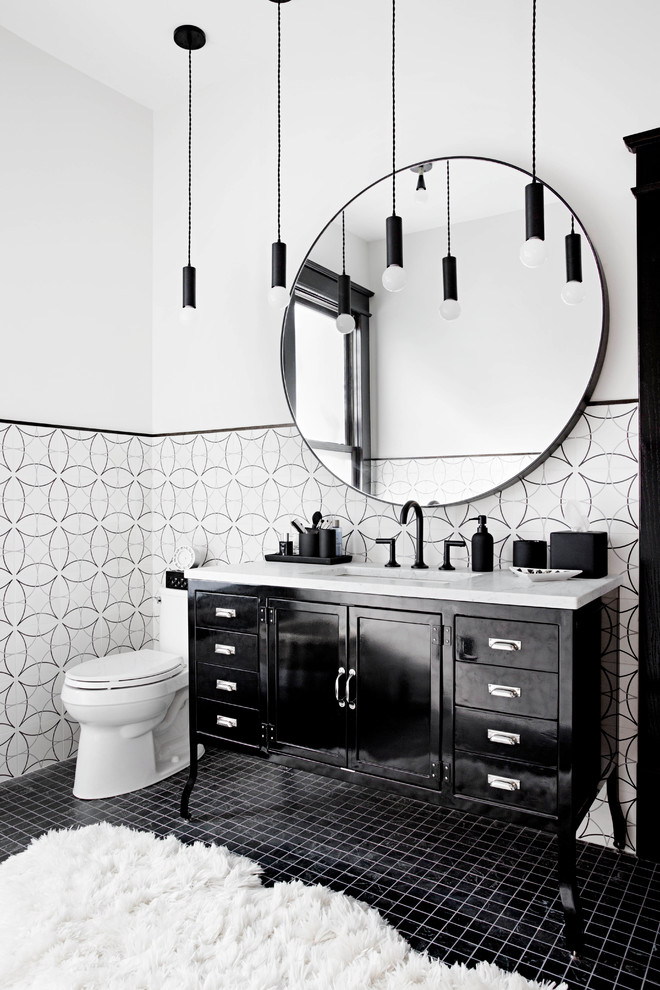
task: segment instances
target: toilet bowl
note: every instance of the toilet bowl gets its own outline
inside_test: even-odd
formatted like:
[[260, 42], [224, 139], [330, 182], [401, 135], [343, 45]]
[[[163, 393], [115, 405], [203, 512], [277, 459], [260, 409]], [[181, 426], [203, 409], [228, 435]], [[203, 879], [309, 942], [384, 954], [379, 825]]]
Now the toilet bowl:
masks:
[[80, 799], [98, 799], [131, 792], [159, 781], [189, 764], [188, 695], [188, 631], [186, 590], [161, 588], [160, 649], [142, 649], [86, 661], [66, 672], [62, 692], [62, 702], [68, 714], [81, 724], [73, 792]]

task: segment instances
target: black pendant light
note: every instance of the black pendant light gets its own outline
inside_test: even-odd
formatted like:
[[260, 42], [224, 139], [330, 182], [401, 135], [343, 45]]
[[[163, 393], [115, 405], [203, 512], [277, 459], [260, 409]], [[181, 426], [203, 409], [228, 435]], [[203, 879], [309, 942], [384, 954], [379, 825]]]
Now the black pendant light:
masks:
[[525, 187], [525, 211], [526, 239], [521, 248], [520, 259], [525, 266], [531, 268], [538, 267], [545, 259], [544, 205], [543, 198], [543, 184], [536, 178], [536, 0], [532, 0], [532, 41], [531, 52], [532, 74], [532, 182]]
[[272, 245], [271, 272], [271, 287], [268, 297], [270, 305], [276, 309], [284, 309], [290, 300], [286, 287], [286, 244], [281, 241], [281, 4], [290, 0], [269, 0], [277, 4], [277, 240]]
[[407, 282], [403, 266], [403, 238], [401, 217], [396, 215], [396, 79], [395, 74], [396, 62], [396, 0], [392, 0], [392, 70], [391, 74], [392, 106], [392, 215], [386, 219], [386, 255], [387, 259], [386, 268], [382, 276], [382, 284], [387, 291], [396, 292], [401, 291]]
[[424, 174], [432, 168], [432, 162], [426, 162], [419, 165], [414, 166], [410, 169], [419, 176], [418, 178], [414, 195], [414, 199], [416, 203], [421, 204], [426, 203], [428, 199], [428, 194]]
[[355, 329], [355, 321], [351, 311], [351, 281], [350, 276], [346, 274], [345, 261], [345, 214], [342, 210], [342, 273], [338, 278], [338, 315], [336, 321], [336, 326], [338, 331], [343, 334], [347, 334], [351, 332]]
[[581, 237], [574, 229], [574, 216], [571, 215], [571, 231], [565, 238], [566, 278], [566, 282], [561, 293], [562, 300], [568, 305], [576, 305], [583, 301], [584, 295], [584, 289], [582, 280]]
[[448, 159], [446, 165], [447, 205], [447, 254], [443, 259], [442, 265], [443, 275], [443, 302], [440, 307], [440, 313], [445, 320], [455, 320], [460, 314], [461, 310], [458, 302], [456, 258], [451, 253], [450, 191], [450, 165]]
[[192, 321], [196, 315], [196, 269], [191, 264], [191, 243], [192, 187], [191, 179], [192, 165], [192, 51], [201, 49], [206, 44], [206, 37], [204, 31], [194, 25], [183, 25], [176, 28], [173, 35], [175, 43], [181, 48], [188, 51], [188, 239], [187, 264], [183, 269], [183, 296], [181, 316], [182, 320], [186, 322]]

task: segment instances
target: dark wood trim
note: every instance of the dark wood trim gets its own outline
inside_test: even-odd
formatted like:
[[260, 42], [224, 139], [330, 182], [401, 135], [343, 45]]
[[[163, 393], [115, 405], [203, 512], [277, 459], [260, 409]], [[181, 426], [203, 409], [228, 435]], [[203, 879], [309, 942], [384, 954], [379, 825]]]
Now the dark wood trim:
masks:
[[[361, 491], [371, 491], [371, 467], [365, 460], [371, 456], [370, 386], [370, 348], [369, 344], [370, 300], [375, 293], [351, 280], [351, 308], [356, 324], [356, 331], [344, 337], [345, 363], [344, 395], [349, 398], [345, 405], [345, 426], [346, 448], [353, 450], [351, 469], [351, 486]], [[293, 300], [303, 305], [336, 315], [338, 274], [311, 260], [305, 260], [296, 277]], [[281, 365], [285, 394], [292, 414], [296, 418], [296, 386], [297, 382], [295, 358], [295, 305], [289, 305], [283, 325], [281, 348]], [[321, 449], [320, 444], [303, 437], [310, 449]]]
[[660, 862], [660, 832], [657, 826], [657, 796], [660, 791], [660, 609], [660, 409], [658, 401], [660, 390], [660, 282], [657, 275], [660, 270], [660, 127], [624, 138], [629, 149], [636, 154], [637, 193], [644, 189], [644, 195], [636, 195], [637, 231], [637, 292], [638, 296], [640, 501], [639, 542], [640, 561], [639, 576], [639, 683], [637, 813], [637, 851], [640, 857]]

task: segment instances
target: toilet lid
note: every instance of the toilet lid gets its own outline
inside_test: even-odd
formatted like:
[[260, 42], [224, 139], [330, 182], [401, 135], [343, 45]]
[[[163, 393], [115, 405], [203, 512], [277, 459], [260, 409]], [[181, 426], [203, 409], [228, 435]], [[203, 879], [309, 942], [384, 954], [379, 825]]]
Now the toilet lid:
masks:
[[65, 682], [70, 686], [91, 689], [105, 689], [135, 687], [147, 685], [162, 681], [178, 675], [184, 669], [183, 658], [177, 655], [149, 649], [143, 649], [86, 661], [66, 673]]

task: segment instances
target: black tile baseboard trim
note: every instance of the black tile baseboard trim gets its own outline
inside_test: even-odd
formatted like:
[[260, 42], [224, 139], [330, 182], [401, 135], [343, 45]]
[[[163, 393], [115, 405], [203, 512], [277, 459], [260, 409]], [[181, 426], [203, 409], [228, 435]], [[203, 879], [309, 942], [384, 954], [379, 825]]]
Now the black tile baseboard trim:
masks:
[[155, 439], [178, 436], [201, 435], [274, 429], [295, 428], [294, 422], [275, 424], [236, 426], [203, 430], [195, 430], [160, 433], [149, 433], [141, 431], [92, 427], [77, 425], [49, 423], [26, 421], [4, 418], [0, 418], [0, 423], [10, 425], [25, 427], [33, 427], [47, 429], [72, 430], [89, 433], [99, 433], [132, 436], [150, 439]]

